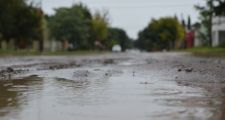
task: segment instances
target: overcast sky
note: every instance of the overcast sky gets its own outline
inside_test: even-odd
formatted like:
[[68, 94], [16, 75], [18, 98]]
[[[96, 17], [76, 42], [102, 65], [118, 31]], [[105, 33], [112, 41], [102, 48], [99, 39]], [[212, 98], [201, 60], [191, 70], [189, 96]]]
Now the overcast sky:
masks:
[[119, 27], [125, 29], [130, 37], [135, 38], [137, 37], [137, 33], [141, 30], [149, 23], [152, 18], [159, 18], [163, 16], [173, 16], [176, 14], [180, 19], [183, 13], [183, 18], [187, 18], [188, 15], [190, 15], [192, 19], [192, 21], [197, 21], [198, 17], [197, 11], [192, 7], [196, 4], [204, 4], [204, 0], [42, 0], [42, 6], [45, 13], [50, 14], [54, 14], [54, 8], [69, 6], [70, 6], [74, 3], [80, 2], [80, 1], [88, 6], [91, 10], [93, 12], [97, 10], [103, 10], [105, 9], [109, 11], [110, 17], [110, 22], [112, 27]]

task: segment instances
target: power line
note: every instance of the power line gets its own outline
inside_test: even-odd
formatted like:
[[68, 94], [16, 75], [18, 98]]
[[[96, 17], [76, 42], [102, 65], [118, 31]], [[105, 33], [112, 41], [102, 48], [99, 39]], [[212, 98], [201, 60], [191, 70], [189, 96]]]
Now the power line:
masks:
[[138, 8], [142, 8], [140, 9], [145, 8], [154, 8], [158, 7], [158, 8], [162, 7], [162, 9], [166, 7], [188, 7], [193, 6], [194, 8], [194, 4], [163, 4], [165, 5], [161, 4], [162, 5], [158, 4], [146, 5], [136, 5], [138, 6], [134, 5], [136, 6], [132, 5], [131, 6], [127, 5], [118, 5], [120, 6], [112, 5], [113, 6], [109, 5], [104, 5], [98, 4], [100, 5], [91, 5], [89, 6], [96, 7], [102, 7], [113, 8], [118, 9], [116, 8], [121, 9], [125, 9]]

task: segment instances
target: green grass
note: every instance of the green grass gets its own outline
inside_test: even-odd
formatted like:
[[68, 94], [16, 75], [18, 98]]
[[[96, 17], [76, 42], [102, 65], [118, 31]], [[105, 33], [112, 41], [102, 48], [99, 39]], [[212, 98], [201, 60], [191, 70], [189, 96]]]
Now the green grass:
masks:
[[40, 55], [51, 56], [69, 55], [88, 55], [103, 54], [108, 52], [100, 51], [64, 51], [48, 52], [39, 52], [32, 50], [15, 50], [17, 51], [13, 50], [0, 50], [0, 57], [3, 56], [3, 57], [6, 56], [36, 56]]
[[189, 52], [190, 52], [195, 55], [199, 56], [212, 57], [225, 57], [225, 48], [217, 48], [203, 47], [199, 47], [197, 48], [193, 48], [185, 50]]

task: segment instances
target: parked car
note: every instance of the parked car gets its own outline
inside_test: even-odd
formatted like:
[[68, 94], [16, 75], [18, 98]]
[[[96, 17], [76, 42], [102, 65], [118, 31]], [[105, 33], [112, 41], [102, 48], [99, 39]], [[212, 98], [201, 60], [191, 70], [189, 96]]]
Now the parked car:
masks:
[[117, 44], [112, 47], [112, 52], [121, 52], [122, 50], [121, 46]]

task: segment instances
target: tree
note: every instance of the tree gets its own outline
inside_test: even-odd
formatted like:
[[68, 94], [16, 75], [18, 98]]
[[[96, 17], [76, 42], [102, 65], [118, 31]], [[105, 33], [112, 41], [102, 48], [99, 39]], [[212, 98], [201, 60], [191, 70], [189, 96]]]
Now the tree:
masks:
[[[30, 6], [23, 9], [17, 11], [20, 13], [16, 18], [17, 19], [15, 27], [15, 33], [17, 40], [15, 43], [16, 45], [20, 45], [19, 48], [26, 48], [29, 42], [31, 42], [32, 39], [42, 39], [42, 30], [41, 26], [42, 22], [42, 17], [39, 12], [40, 12], [40, 9], [34, 8], [31, 6]], [[21, 14], [22, 13], [24, 14]]]
[[213, 15], [220, 16], [224, 16], [225, 14], [225, 1], [223, 0], [206, 0], [206, 5], [204, 6], [196, 5], [195, 7], [199, 12], [200, 16], [200, 20], [203, 27], [206, 28], [206, 33], [200, 33], [204, 36], [201, 36], [206, 39], [206, 43], [208, 43], [207, 45], [211, 46], [212, 44], [212, 19]]
[[109, 28], [108, 40], [109, 44], [109, 46], [108, 44], [109, 48], [112, 48], [113, 45], [119, 44], [121, 46], [123, 53], [127, 48], [131, 47], [131, 41], [124, 30], [119, 28]]
[[109, 22], [108, 13], [109, 12], [105, 11], [101, 13], [98, 10], [94, 15], [92, 21], [92, 26], [93, 38], [96, 44], [99, 44], [96, 46], [102, 46], [100, 47], [106, 46], [106, 39], [108, 35], [108, 30]]
[[40, 36], [39, 32], [40, 30], [41, 18], [38, 13], [38, 9], [33, 7], [32, 5], [28, 5], [24, 0], [1, 0], [0, 3], [0, 32], [2, 35], [3, 39], [7, 39], [5, 40], [8, 41], [11, 39], [16, 39], [15, 43], [16, 43], [17, 47], [19, 45], [20, 48], [26, 48], [27, 46], [27, 40], [33, 39], [38, 37], [39, 36]]
[[187, 27], [185, 19], [184, 19], [182, 14], [181, 23], [184, 28], [186, 28]]
[[58, 40], [63, 41], [63, 40], [67, 40], [73, 45], [75, 49], [90, 49], [93, 43], [91, 40], [91, 34], [92, 16], [88, 8], [82, 4], [81, 3], [79, 4], [74, 5], [70, 8], [60, 8], [56, 9], [56, 14], [54, 15], [49, 17], [49, 27], [51, 31], [53, 37]]
[[223, 0], [218, 0], [214, 1], [213, 7], [213, 11], [216, 16], [225, 16], [225, 1]]
[[178, 20], [172, 17], [164, 17], [166, 18], [161, 18], [158, 20], [153, 19], [147, 27], [143, 30], [139, 32], [137, 44], [139, 47], [139, 48], [150, 51], [153, 50], [170, 49], [175, 48], [175, 42], [178, 40], [182, 40], [184, 36], [184, 29], [180, 23], [179, 24]]
[[191, 30], [192, 23], [191, 22], [191, 18], [192, 17], [188, 16], [188, 22], [187, 26], [188, 30]]
[[207, 44], [207, 45], [211, 46], [212, 42], [212, 32], [211, 34], [212, 28], [212, 22], [213, 8], [212, 6], [213, 0], [206, 0], [206, 6], [195, 6], [195, 7], [200, 13], [200, 19], [202, 26], [206, 28], [206, 33], [202, 33], [203, 37], [206, 38], [205, 40]]

